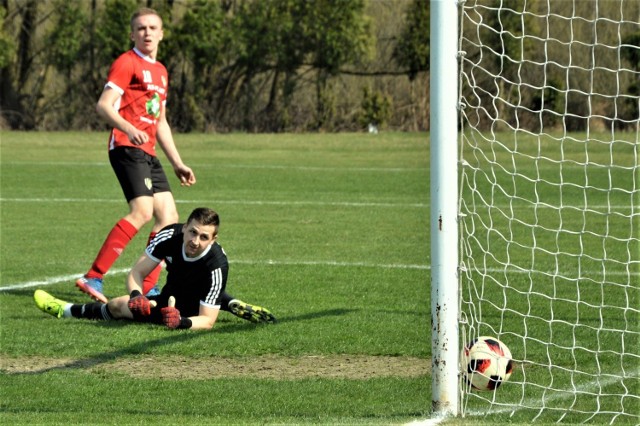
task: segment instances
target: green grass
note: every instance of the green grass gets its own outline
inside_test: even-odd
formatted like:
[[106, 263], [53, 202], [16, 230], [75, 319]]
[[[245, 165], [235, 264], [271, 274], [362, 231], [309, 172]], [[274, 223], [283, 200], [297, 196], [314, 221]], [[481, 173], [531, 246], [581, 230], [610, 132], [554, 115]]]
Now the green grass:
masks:
[[[163, 327], [54, 319], [38, 311], [32, 301], [33, 287], [0, 292], [2, 330], [0, 355], [9, 360], [72, 359], [78, 368], [50, 368], [31, 373], [0, 375], [2, 394], [1, 423], [165, 423], [180, 424], [245, 423], [401, 423], [430, 415], [430, 380], [427, 374], [411, 378], [376, 376], [364, 379], [301, 377], [295, 381], [252, 378], [183, 380], [133, 379], [109, 368], [115, 360], [149, 358], [149, 370], [157, 357], [184, 356], [201, 360], [223, 357], [366, 355], [371, 356], [407, 356], [429, 360], [428, 263], [428, 158], [426, 134], [391, 134], [383, 138], [353, 134], [349, 135], [176, 135], [183, 158], [197, 172], [197, 185], [181, 189], [170, 175], [182, 219], [196, 206], [214, 207], [221, 214], [220, 242], [230, 257], [231, 267], [228, 289], [234, 295], [269, 307], [281, 321], [275, 327], [257, 327], [223, 313], [212, 333], [170, 332]], [[81, 275], [90, 265], [108, 230], [127, 210], [106, 157], [106, 133], [2, 133], [1, 285], [5, 286]], [[123, 271], [141, 254], [148, 229], [139, 234], [112, 268]], [[73, 286], [71, 278], [44, 287], [55, 296], [74, 302], [87, 301]], [[124, 293], [124, 272], [106, 276], [106, 294], [111, 297]]]
[[[158, 326], [54, 319], [38, 311], [31, 298], [35, 287], [19, 288], [21, 284], [36, 282], [56, 296], [77, 303], [87, 300], [73, 288], [73, 277], [86, 272], [109, 229], [128, 210], [107, 159], [105, 133], [34, 133], [4, 132], [0, 134], [0, 287], [15, 286], [0, 292], [0, 357], [7, 362], [67, 362], [66, 368], [42, 368], [16, 373], [4, 365], [0, 380], [0, 423], [29, 424], [53, 423], [292, 424], [400, 424], [431, 416], [431, 379], [427, 371], [417, 377], [375, 374], [368, 378], [302, 376], [298, 378], [180, 378], [178, 364], [176, 378], [134, 377], [112, 368], [115, 362], [148, 360], [152, 372], [155, 360], [179, 356], [204, 361], [222, 358], [358, 356], [430, 359], [429, 150], [427, 134], [175, 135], [182, 157], [196, 172], [198, 183], [190, 188], [179, 187], [169, 175], [182, 219], [196, 206], [211, 206], [221, 214], [220, 240], [231, 261], [229, 293], [271, 308], [281, 321], [273, 327], [255, 326], [223, 313], [212, 332], [170, 331]], [[563, 181], [576, 184], [558, 188], [557, 160], [561, 153], [554, 141], [544, 141], [544, 156], [536, 165], [531, 141], [518, 140], [516, 163], [506, 161], [512, 146], [482, 148], [474, 154], [486, 171], [488, 158], [503, 164], [494, 175], [477, 175], [478, 193], [464, 195], [475, 207], [462, 226], [474, 226], [465, 244], [470, 249], [465, 261], [479, 266], [468, 270], [464, 291], [478, 291], [474, 306], [462, 304], [472, 326], [500, 335], [521, 362], [511, 380], [490, 401], [473, 396], [465, 401], [466, 418], [448, 420], [446, 424], [519, 423], [553, 423], [568, 409], [567, 422], [584, 422], [599, 403], [602, 413], [591, 422], [609, 422], [624, 407], [618, 423], [638, 423], [638, 393], [638, 181], [628, 143], [590, 145], [589, 161], [605, 165], [622, 156], [629, 170], [596, 168], [585, 176], [584, 147], [566, 140], [564, 152], [574, 163], [564, 163]], [[149, 225], [130, 244], [106, 278], [106, 294], [111, 297], [124, 293], [124, 272], [143, 251]], [[479, 194], [490, 193], [496, 182], [504, 189], [492, 192], [498, 209], [483, 207]], [[594, 388], [593, 377], [568, 372], [602, 370], [602, 382]], [[603, 214], [601, 205], [636, 206], [630, 222], [630, 207]], [[561, 199], [566, 205], [589, 208], [555, 210], [544, 207]], [[614, 285], [624, 277], [624, 264], [631, 265], [631, 284]], [[522, 273], [513, 266], [529, 270], [534, 245], [536, 273]], [[617, 375], [625, 367], [628, 378], [610, 383], [608, 374]], [[608, 228], [610, 238], [602, 239], [589, 232]], [[608, 191], [610, 180], [629, 193]], [[541, 173], [537, 187], [524, 177]], [[577, 186], [588, 182], [588, 202]], [[537, 418], [543, 397], [552, 402]], [[482, 266], [492, 270], [491, 279], [482, 279]], [[554, 232], [561, 225], [577, 234]], [[538, 193], [537, 207], [527, 201]], [[592, 350], [571, 349], [574, 343]], [[510, 166], [523, 173], [514, 178]], [[582, 279], [574, 279], [576, 270], [582, 271]], [[625, 398], [605, 396], [625, 393]]]
[[[612, 135], [573, 134], [566, 138], [518, 136], [512, 133], [496, 135], [495, 140], [486, 140], [470, 131], [464, 138], [463, 199], [462, 218], [464, 263], [463, 308], [468, 322], [463, 326], [469, 334], [500, 335], [520, 362], [508, 387], [512, 390], [497, 403], [521, 405], [520, 412], [546, 420], [608, 422], [615, 417], [618, 422], [637, 422], [640, 415], [640, 214], [640, 172], [635, 134], [617, 134], [616, 141], [608, 141]], [[479, 394], [472, 394], [467, 406], [472, 410], [485, 406], [488, 401]], [[543, 399], [547, 410], [539, 411]]]

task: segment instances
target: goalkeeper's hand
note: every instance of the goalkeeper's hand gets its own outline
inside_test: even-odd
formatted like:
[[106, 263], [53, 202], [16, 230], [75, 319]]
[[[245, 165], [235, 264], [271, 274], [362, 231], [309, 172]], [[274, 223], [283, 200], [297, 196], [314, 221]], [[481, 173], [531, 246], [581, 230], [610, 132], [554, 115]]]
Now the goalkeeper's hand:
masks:
[[151, 309], [155, 304], [150, 301], [147, 297], [141, 294], [136, 295], [132, 295], [128, 302], [128, 307], [131, 312], [135, 315], [146, 316], [150, 315]]
[[175, 329], [179, 327], [181, 323], [181, 318], [180, 311], [174, 307], [168, 306], [161, 309], [162, 316], [164, 325], [172, 329]]

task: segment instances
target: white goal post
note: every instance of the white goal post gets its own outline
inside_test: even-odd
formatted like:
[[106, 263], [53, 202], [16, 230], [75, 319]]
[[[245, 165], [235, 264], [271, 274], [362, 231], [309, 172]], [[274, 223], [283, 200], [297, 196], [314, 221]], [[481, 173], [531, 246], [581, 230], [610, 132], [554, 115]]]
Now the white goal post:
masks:
[[[430, 91], [432, 395], [436, 415], [508, 417], [517, 422], [640, 423], [640, 0], [430, 0]], [[509, 381], [493, 392], [473, 392], [460, 380], [459, 351], [463, 344], [480, 335], [496, 336], [511, 349], [516, 367]]]
[[431, 255], [432, 396], [433, 410], [441, 415], [457, 415], [459, 407], [458, 388], [458, 274], [458, 240], [457, 139], [457, 116], [458, 98], [453, 95], [457, 93], [457, 7], [455, 1], [431, 1], [430, 114], [430, 138], [430, 183], [431, 205], [430, 217]]

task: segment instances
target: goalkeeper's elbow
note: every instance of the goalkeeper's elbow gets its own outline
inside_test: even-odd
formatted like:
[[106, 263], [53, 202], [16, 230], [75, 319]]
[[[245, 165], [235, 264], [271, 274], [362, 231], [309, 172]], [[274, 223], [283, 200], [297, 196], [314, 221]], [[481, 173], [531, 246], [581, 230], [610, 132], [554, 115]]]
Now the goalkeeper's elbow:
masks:
[[192, 317], [192, 329], [201, 330], [205, 331], [206, 330], [210, 330], [213, 328], [216, 321], [213, 319], [206, 316], [199, 316], [197, 317]]

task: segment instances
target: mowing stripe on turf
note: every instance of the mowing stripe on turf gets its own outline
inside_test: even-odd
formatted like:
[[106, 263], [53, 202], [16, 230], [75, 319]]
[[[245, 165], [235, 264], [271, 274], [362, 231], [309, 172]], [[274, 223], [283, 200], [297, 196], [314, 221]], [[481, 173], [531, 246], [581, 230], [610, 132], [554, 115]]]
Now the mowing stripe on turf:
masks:
[[[406, 167], [402, 168], [398, 167], [333, 167], [311, 166], [277, 165], [224, 164], [194, 163], [189, 163], [190, 167], [200, 169], [225, 169], [252, 169], [287, 170], [318, 171], [343, 171], [366, 172], [408, 172], [421, 171], [425, 172], [428, 170], [427, 166], [423, 167]], [[19, 161], [10, 163], [11, 165], [44, 166], [57, 166], [77, 167], [79, 163], [69, 162], [40, 162]], [[84, 163], [85, 166], [90, 166], [111, 167], [108, 162], [93, 162], [89, 163]]]

